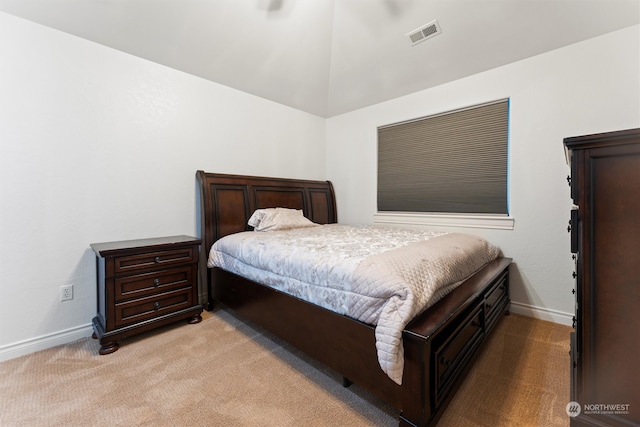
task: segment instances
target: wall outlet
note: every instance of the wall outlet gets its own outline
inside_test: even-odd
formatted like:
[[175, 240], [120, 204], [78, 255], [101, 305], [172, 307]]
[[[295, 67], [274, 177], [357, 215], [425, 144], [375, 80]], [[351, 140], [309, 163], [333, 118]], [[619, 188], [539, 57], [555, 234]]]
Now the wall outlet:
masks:
[[60, 287], [60, 295], [61, 301], [73, 300], [73, 285], [65, 285]]

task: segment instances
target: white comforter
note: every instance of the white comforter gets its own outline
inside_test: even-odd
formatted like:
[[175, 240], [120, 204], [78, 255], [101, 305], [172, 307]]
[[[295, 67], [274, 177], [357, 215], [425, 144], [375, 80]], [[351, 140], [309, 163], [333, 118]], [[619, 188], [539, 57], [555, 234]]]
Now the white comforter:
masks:
[[273, 232], [243, 232], [227, 236], [215, 242], [210, 252], [208, 266], [221, 268], [252, 280], [272, 287], [325, 308], [375, 326], [377, 355], [381, 368], [396, 383], [401, 384], [404, 358], [402, 343], [402, 331], [411, 319], [441, 298], [499, 254], [499, 249], [477, 236], [455, 233], [442, 233], [370, 226], [360, 227], [333, 224], [315, 227]]

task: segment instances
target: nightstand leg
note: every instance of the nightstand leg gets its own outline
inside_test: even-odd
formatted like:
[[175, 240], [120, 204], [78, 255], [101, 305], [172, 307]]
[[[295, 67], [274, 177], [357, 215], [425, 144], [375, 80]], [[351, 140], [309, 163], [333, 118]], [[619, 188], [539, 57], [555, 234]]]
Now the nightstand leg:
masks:
[[198, 314], [189, 319], [188, 322], [190, 324], [196, 324], [202, 321], [202, 318], [200, 314]]
[[111, 341], [113, 342], [102, 343], [101, 341], [101, 347], [99, 350], [99, 354], [102, 355], [106, 355], [114, 352], [118, 350], [119, 349], [119, 345], [117, 341]]

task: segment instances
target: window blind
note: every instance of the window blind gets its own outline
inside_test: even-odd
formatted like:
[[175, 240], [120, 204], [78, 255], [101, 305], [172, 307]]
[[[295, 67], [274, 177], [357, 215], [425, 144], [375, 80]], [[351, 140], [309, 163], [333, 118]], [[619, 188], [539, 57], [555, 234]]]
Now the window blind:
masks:
[[506, 99], [378, 128], [378, 186], [377, 199], [379, 211], [456, 213], [508, 214], [507, 188], [509, 99]]

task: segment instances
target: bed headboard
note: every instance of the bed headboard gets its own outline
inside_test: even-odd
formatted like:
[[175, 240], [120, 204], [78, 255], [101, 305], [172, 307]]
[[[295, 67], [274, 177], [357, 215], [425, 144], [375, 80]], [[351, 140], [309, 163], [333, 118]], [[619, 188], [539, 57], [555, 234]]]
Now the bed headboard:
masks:
[[209, 173], [199, 170], [196, 174], [200, 189], [200, 236], [202, 240], [202, 247], [200, 253], [199, 280], [202, 285], [200, 289], [200, 300], [206, 299], [210, 310], [212, 302], [211, 295], [212, 277], [206, 264], [211, 247], [216, 240], [229, 234], [251, 230], [247, 223], [254, 210], [262, 208], [281, 207], [301, 209], [306, 217], [319, 224], [337, 223], [335, 194], [331, 182], [223, 174]]
[[247, 221], [256, 209], [274, 207], [284, 207], [302, 210], [305, 216], [314, 222], [324, 224], [337, 222], [336, 202], [332, 184], [328, 181], [318, 181], [222, 174], [210, 173], [199, 170], [196, 175], [200, 186], [201, 201], [200, 234], [203, 241], [203, 252], [208, 253], [213, 243], [220, 238], [233, 233], [250, 230]]

